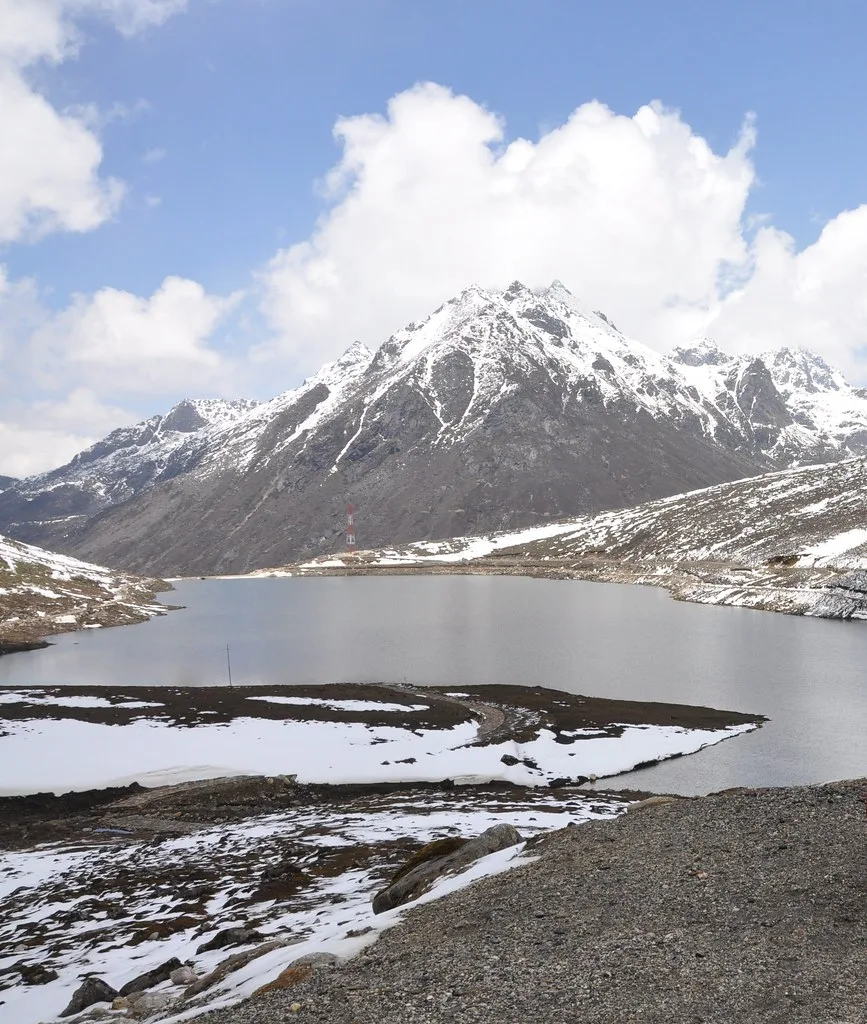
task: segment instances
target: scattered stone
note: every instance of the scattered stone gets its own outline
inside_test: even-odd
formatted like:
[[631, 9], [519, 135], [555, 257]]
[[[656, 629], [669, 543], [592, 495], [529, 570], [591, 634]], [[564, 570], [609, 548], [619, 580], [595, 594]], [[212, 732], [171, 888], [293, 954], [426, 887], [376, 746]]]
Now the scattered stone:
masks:
[[211, 972], [195, 982], [184, 991], [183, 998], [187, 1001], [221, 981], [232, 972], [263, 955], [288, 944], [285, 940], [276, 939], [265, 943], [251, 950], [235, 954], [223, 961]]
[[[202, 953], [227, 947], [266, 941], [265, 937], [259, 932], [254, 929], [236, 927], [220, 930], [210, 939], [198, 947], [196, 953]], [[177, 961], [173, 968], [182, 966]]]
[[174, 1000], [170, 994], [163, 992], [141, 992], [135, 994], [136, 998], [131, 1001], [131, 1015], [138, 1019], [143, 1019], [151, 1016], [166, 1008]]
[[21, 978], [25, 985], [42, 985], [58, 979], [58, 973], [54, 970], [45, 966], [44, 964], [27, 964], [23, 962], [19, 962], [14, 965], [13, 970], [17, 970]]
[[66, 1008], [61, 1012], [60, 1017], [67, 1017], [79, 1013], [96, 1003], [103, 1002], [111, 1003], [120, 994], [100, 978], [88, 977], [75, 992]]
[[173, 985], [186, 986], [192, 984], [197, 978], [197, 973], [193, 968], [187, 965], [184, 965], [172, 971], [169, 977]]
[[444, 875], [458, 871], [484, 856], [520, 843], [522, 838], [513, 826], [504, 823], [489, 828], [477, 838], [465, 842], [455, 851], [419, 864], [411, 869], [400, 871], [390, 885], [375, 895], [372, 906], [376, 915], [416, 899], [430, 888], [435, 881]]
[[182, 967], [180, 960], [174, 957], [157, 967], [139, 976], [123, 985], [119, 991], [120, 996], [127, 996], [153, 987], [169, 979], [172, 973]]

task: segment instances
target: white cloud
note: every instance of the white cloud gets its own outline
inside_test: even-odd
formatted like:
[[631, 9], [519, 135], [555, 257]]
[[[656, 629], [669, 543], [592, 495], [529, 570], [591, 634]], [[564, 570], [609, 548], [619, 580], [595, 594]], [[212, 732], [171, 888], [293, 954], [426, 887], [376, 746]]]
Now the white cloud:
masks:
[[733, 349], [758, 352], [783, 345], [804, 347], [820, 353], [831, 363], [840, 367], [855, 381], [863, 381], [867, 375], [867, 205], [840, 214], [825, 226], [818, 240], [798, 253], [793, 237], [771, 227], [761, 228], [754, 243], [752, 272], [746, 284], [717, 304], [706, 328], [723, 345]]
[[147, 194], [144, 198], [145, 204], [150, 208], [156, 208], [161, 205], [162, 201], [161, 197], [153, 194]]
[[470, 99], [426, 83], [393, 97], [386, 116], [367, 115], [339, 120], [334, 131], [344, 152], [323, 183], [327, 207], [310, 239], [278, 252], [261, 274], [263, 310], [276, 334], [275, 348], [309, 369], [357, 337], [374, 345], [473, 282], [501, 287], [516, 277], [535, 287], [559, 278], [588, 303], [605, 311], [626, 332], [664, 351], [709, 331], [734, 348], [804, 342], [864, 377], [852, 354], [867, 337], [863, 303], [867, 288], [867, 212], [844, 213], [829, 224], [818, 243], [798, 254], [791, 239], [744, 210], [756, 177], [751, 158], [755, 127], [749, 117], [730, 151], [718, 154], [674, 112], [652, 103], [628, 118], [596, 102], [584, 104], [562, 125], [543, 133], [538, 140], [506, 140], [503, 121]]
[[155, 147], [146, 151], [143, 157], [143, 161], [146, 163], [155, 163], [160, 162], [166, 158], [167, 154], [167, 150], [160, 147]]
[[238, 296], [220, 297], [207, 294], [199, 283], [179, 277], [168, 277], [149, 299], [113, 288], [104, 288], [91, 296], [77, 296], [67, 309], [58, 314], [33, 335], [32, 343], [46, 382], [71, 374], [116, 391], [154, 393], [192, 387], [199, 390], [220, 385], [226, 370], [224, 359], [207, 343], [213, 332], [238, 301]]
[[0, 474], [16, 477], [24, 477], [45, 471], [66, 463], [76, 454], [94, 442], [95, 438], [41, 427], [28, 428], [7, 422], [0, 422]]
[[171, 17], [186, 10], [188, 5], [188, 0], [60, 0], [73, 13], [101, 15], [110, 19], [117, 29], [124, 35], [133, 35], [148, 28], [161, 25]]
[[[137, 421], [165, 409], [185, 395], [234, 394], [242, 377], [242, 367], [212, 344], [212, 335], [241, 298], [237, 295], [222, 297], [209, 295], [199, 283], [178, 277], [167, 277], [149, 298], [106, 287], [90, 296], [76, 296], [66, 309], [54, 313], [47, 306], [34, 281], [27, 279], [12, 280], [0, 265], [0, 359], [4, 374], [5, 396], [0, 423], [0, 474], [27, 475], [53, 468], [120, 425]], [[128, 399], [136, 411], [124, 407]]]
[[19, 73], [0, 67], [0, 136], [4, 140], [0, 152], [0, 242], [8, 242], [41, 235], [56, 230], [89, 231], [107, 220], [116, 209], [123, 193], [123, 185], [112, 179], [100, 179], [98, 171], [102, 158], [102, 149], [97, 137], [78, 119], [58, 113], [42, 96], [30, 89]]
[[[113, 216], [124, 191], [119, 181], [99, 176], [102, 149], [96, 130], [104, 121], [88, 106], [64, 112], [56, 110], [30, 83], [24, 72], [39, 60], [57, 64], [76, 53], [83, 39], [78, 21], [91, 17], [107, 18], [126, 36], [158, 24], [186, 8], [186, 0], [0, 0], [0, 139], [0, 244], [36, 238], [53, 231], [89, 232]], [[113, 107], [109, 117], [118, 116]]]
[[356, 336], [374, 344], [472, 282], [502, 286], [517, 277], [534, 286], [559, 278], [643, 337], [655, 332], [667, 302], [701, 303], [713, 290], [721, 262], [741, 263], [748, 255], [739, 221], [755, 174], [749, 158], [753, 130], [749, 121], [730, 153], [719, 156], [674, 113], [657, 105], [642, 107], [634, 117], [620, 116], [595, 101], [579, 107], [565, 124], [544, 134], [536, 143], [521, 138], [505, 145], [502, 120], [472, 101], [431, 84], [414, 87], [390, 100], [387, 118], [368, 115], [338, 121], [336, 135], [343, 145], [343, 157], [325, 183], [332, 204], [310, 240], [279, 252], [265, 271], [265, 311], [287, 344], [312, 348], [312, 361]]
[[136, 421], [138, 417], [121, 408], [103, 404], [93, 392], [85, 388], [77, 388], [59, 400], [43, 399], [28, 405], [17, 403], [4, 410], [4, 418], [0, 425], [0, 474], [26, 476], [41, 472], [62, 464], [119, 425]]

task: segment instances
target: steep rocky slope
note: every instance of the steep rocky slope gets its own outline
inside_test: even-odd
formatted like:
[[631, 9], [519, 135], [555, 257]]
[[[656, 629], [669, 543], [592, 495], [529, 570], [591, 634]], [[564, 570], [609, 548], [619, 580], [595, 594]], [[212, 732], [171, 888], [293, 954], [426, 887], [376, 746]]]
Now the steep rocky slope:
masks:
[[170, 447], [153, 444], [95, 447], [55, 473], [22, 482], [0, 494], [0, 529], [123, 568], [171, 575], [245, 571], [341, 548], [346, 500], [357, 505], [360, 543], [367, 546], [520, 527], [557, 517], [632, 505], [642, 501], [801, 462], [834, 459], [867, 451], [867, 401], [816, 356], [784, 349], [763, 358], [728, 358], [707, 341], [665, 357], [623, 336], [602, 313], [584, 308], [559, 282], [537, 294], [517, 282], [501, 293], [471, 287], [419, 323], [410, 324], [372, 353], [359, 343], [296, 389], [221, 423], [177, 433]]
[[28, 644], [46, 635], [83, 628], [124, 624], [141, 621], [153, 615], [165, 613], [166, 607], [155, 602], [154, 592], [168, 588], [162, 581], [126, 575], [50, 552], [0, 536], [0, 654]]

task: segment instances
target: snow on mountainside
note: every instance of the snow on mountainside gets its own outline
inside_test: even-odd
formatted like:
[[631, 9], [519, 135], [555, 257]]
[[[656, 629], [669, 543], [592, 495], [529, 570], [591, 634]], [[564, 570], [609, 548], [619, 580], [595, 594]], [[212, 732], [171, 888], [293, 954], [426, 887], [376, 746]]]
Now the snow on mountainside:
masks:
[[537, 558], [572, 558], [592, 554], [629, 562], [730, 562], [751, 568], [771, 563], [803, 568], [867, 569], [867, 458], [860, 458], [772, 473], [668, 497], [623, 510], [613, 511], [522, 530], [439, 542], [421, 542], [373, 553], [373, 563], [425, 559], [435, 562], [453, 562], [516, 551]]
[[763, 359], [725, 356], [708, 340], [667, 357], [625, 337], [603, 314], [583, 306], [559, 281], [537, 293], [516, 282], [502, 293], [471, 286], [425, 319], [398, 332], [373, 353], [357, 343], [303, 385], [255, 408], [235, 410], [230, 422], [210, 423], [166, 439], [147, 423], [114, 434], [54, 473], [21, 482], [0, 493], [0, 526], [17, 536], [131, 569], [168, 574], [246, 571], [340, 549], [346, 500], [356, 503], [361, 541], [369, 546], [526, 526], [559, 517], [612, 508], [803, 462], [832, 460], [867, 451], [867, 400], [814, 356], [783, 349]]
[[166, 611], [166, 607], [155, 603], [153, 592], [167, 588], [161, 581], [120, 574], [105, 568], [47, 551], [0, 536], [0, 653], [21, 644], [28, 644], [45, 635], [82, 628], [132, 623]]
[[50, 540], [58, 525], [89, 517], [106, 508], [127, 500], [158, 481], [186, 471], [195, 463], [197, 453], [203, 437], [217, 435], [258, 404], [249, 400], [204, 400], [182, 400], [165, 415], [157, 415], [133, 425], [116, 429], [105, 438], [77, 455], [65, 466], [19, 481], [13, 481], [0, 491], [0, 522], [3, 528], [27, 541]]
[[688, 380], [739, 424], [743, 432], [766, 438], [765, 449], [784, 462], [815, 461], [820, 457], [833, 458], [867, 451], [867, 403], [862, 389], [852, 388], [840, 372], [831, 368], [819, 356], [802, 349], [783, 348], [756, 356], [728, 356], [709, 339], [704, 338], [691, 348], [674, 350], [672, 357]]

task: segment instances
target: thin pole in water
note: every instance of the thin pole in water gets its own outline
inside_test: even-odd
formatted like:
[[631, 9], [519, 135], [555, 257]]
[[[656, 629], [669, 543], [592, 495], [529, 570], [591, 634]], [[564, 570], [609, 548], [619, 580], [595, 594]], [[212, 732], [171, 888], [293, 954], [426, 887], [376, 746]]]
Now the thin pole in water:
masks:
[[232, 688], [232, 677], [229, 645], [227, 643], [226, 647], [227, 661], [228, 675], [228, 679], [229, 687]]

